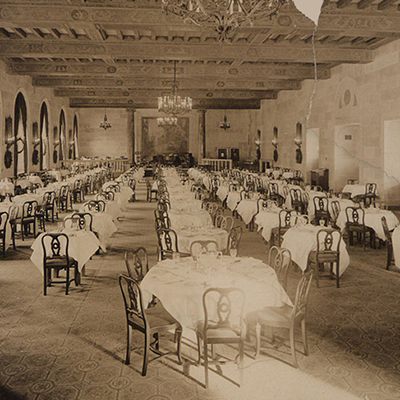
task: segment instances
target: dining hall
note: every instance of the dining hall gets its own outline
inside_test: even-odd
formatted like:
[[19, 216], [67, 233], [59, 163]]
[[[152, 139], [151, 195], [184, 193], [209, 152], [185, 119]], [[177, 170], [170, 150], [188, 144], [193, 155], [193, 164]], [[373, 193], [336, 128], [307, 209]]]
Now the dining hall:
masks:
[[400, 0], [0, 0], [0, 400], [191, 400], [340, 399], [387, 400], [400, 398], [400, 67]]

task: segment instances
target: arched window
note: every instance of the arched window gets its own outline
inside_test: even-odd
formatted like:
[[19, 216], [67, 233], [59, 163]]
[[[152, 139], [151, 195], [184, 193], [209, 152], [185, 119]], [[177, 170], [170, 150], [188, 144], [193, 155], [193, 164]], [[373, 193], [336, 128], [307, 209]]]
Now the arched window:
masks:
[[65, 115], [63, 110], [62, 109], [60, 113], [59, 124], [60, 144], [59, 149], [60, 147], [60, 155], [59, 157], [60, 161], [65, 160], [66, 158], [66, 130]]
[[49, 123], [48, 112], [46, 103], [43, 102], [40, 111], [40, 128], [39, 126], [40, 132], [40, 168], [41, 170], [49, 168]]
[[21, 173], [27, 173], [27, 153], [26, 149], [27, 133], [27, 109], [25, 100], [23, 95], [20, 91], [17, 96], [15, 103], [14, 112], [14, 175], [16, 176]]

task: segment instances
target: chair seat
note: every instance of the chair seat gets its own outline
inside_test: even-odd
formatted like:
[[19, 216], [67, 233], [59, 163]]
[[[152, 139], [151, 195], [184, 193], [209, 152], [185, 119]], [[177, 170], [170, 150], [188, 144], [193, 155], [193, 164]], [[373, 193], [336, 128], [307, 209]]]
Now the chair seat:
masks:
[[338, 252], [334, 251], [328, 251], [320, 252], [318, 255], [318, 261], [317, 258], [317, 252], [312, 250], [309, 254], [309, 261], [314, 262], [312, 263], [320, 262], [318, 263], [331, 262], [335, 262], [337, 261], [339, 256]]
[[257, 312], [257, 319], [259, 323], [263, 324], [267, 324], [271, 326], [272, 324], [280, 326], [288, 324], [290, 321], [293, 309], [293, 307], [289, 305], [285, 304], [284, 306], [280, 307], [266, 307], [261, 310]]
[[[207, 340], [219, 339], [220, 340], [229, 340], [229, 342], [236, 341], [234, 340], [240, 341], [240, 336], [239, 334], [240, 330], [238, 327], [236, 330], [228, 329], [224, 329], [220, 327], [219, 328], [213, 329], [207, 329]], [[204, 329], [204, 321], [199, 321], [196, 326], [196, 334], [200, 336], [201, 337], [203, 337]]]
[[[158, 331], [167, 330], [179, 326], [179, 324], [173, 317], [164, 307], [160, 301], [155, 306], [146, 309], [146, 318], [149, 325], [150, 329], [154, 329]], [[144, 328], [143, 324], [143, 320], [139, 318], [134, 314], [130, 314], [128, 317], [129, 321], [138, 326]]]
[[[54, 257], [46, 259], [46, 267], [51, 268], [65, 268], [67, 265], [67, 261], [65, 257]], [[72, 257], [68, 257], [68, 265], [71, 267], [77, 265], [77, 261], [73, 258]]]

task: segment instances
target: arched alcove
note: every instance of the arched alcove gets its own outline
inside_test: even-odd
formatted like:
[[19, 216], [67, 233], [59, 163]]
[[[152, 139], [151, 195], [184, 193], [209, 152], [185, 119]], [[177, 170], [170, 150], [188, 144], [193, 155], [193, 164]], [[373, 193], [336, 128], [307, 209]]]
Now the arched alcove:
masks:
[[19, 174], [27, 172], [27, 108], [24, 96], [20, 91], [16, 98], [14, 108], [14, 143], [13, 147], [14, 164], [14, 175], [16, 176]]
[[44, 101], [41, 106], [40, 113], [40, 123], [39, 127], [40, 141], [40, 168], [41, 170], [49, 168], [49, 120], [47, 104]]

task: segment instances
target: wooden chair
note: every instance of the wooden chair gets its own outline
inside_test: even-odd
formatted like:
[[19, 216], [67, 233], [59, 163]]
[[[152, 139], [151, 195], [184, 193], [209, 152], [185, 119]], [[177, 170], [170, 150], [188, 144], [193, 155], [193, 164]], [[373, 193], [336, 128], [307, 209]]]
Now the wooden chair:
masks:
[[313, 267], [316, 281], [316, 285], [319, 289], [319, 284], [320, 272], [324, 270], [324, 264], [326, 263], [330, 265], [330, 277], [333, 278], [333, 266], [335, 263], [336, 287], [339, 288], [339, 276], [340, 254], [340, 245], [342, 238], [341, 231], [334, 229], [327, 228], [325, 229], [320, 229], [317, 234], [317, 249], [309, 253], [308, 264], [312, 269]]
[[136, 202], [136, 191], [135, 193], [136, 187], [136, 179], [132, 178], [128, 180], [128, 186], [130, 187], [132, 191], [132, 195], [130, 201], [134, 202], [135, 200]]
[[[202, 352], [203, 356], [205, 375], [205, 388], [209, 387], [209, 365], [214, 364], [218, 365], [228, 362], [235, 362], [238, 366], [240, 373], [240, 381], [242, 381], [243, 362], [244, 354], [245, 327], [243, 319], [243, 313], [245, 298], [243, 291], [236, 288], [208, 288], [203, 295], [203, 303], [204, 319], [198, 322], [196, 326], [196, 332], [198, 347], [198, 363], [200, 363]], [[214, 345], [218, 344], [231, 345], [233, 344], [238, 346], [238, 355], [233, 359], [224, 358], [223, 362], [215, 356]], [[208, 345], [211, 345], [212, 359], [209, 359], [208, 351]], [[201, 341], [203, 344], [203, 353], [201, 350]]]
[[224, 216], [221, 222], [220, 228], [225, 230], [228, 232], [230, 232], [233, 227], [234, 223], [234, 218], [231, 216]]
[[230, 255], [235, 254], [237, 257], [240, 242], [242, 234], [242, 228], [241, 226], [232, 227], [229, 233], [226, 254]]
[[[177, 355], [179, 363], [181, 364], [181, 348], [182, 326], [166, 311], [161, 302], [157, 302], [153, 307], [146, 308], [143, 302], [143, 296], [138, 282], [132, 278], [125, 275], [119, 275], [119, 283], [124, 302], [127, 328], [127, 342], [125, 364], [130, 365], [130, 338], [132, 330], [140, 332], [144, 335], [144, 350], [142, 372], [142, 376], [146, 376], [149, 361], [153, 361], [171, 353], [164, 353], [159, 350], [160, 339], [160, 335], [166, 334], [169, 330], [174, 330], [177, 341]], [[151, 351], [157, 355], [155, 359], [149, 360], [149, 351]]]
[[282, 242], [283, 236], [290, 228], [296, 224], [299, 213], [295, 210], [289, 209], [291, 210], [281, 210], [279, 213], [279, 223], [278, 227], [273, 227], [272, 232], [273, 242], [275, 246], [280, 247]]
[[157, 201], [158, 189], [154, 188], [153, 190], [153, 184], [154, 182], [150, 180], [146, 180], [147, 197], [147, 201], [150, 202], [153, 200]]
[[283, 196], [279, 194], [278, 185], [275, 183], [271, 183], [271, 181], [268, 185], [269, 199], [276, 202], [280, 208], [283, 204], [284, 204], [285, 200]]
[[274, 269], [277, 276], [279, 282], [286, 292], [287, 286], [287, 280], [289, 268], [291, 264], [291, 253], [288, 249], [280, 248], [276, 246], [272, 246], [269, 251], [268, 264]]
[[363, 247], [364, 252], [365, 250], [365, 243], [368, 235], [369, 235], [370, 245], [371, 247], [375, 247], [375, 232], [372, 228], [365, 226], [365, 210], [359, 207], [347, 207], [345, 211], [346, 213], [346, 230], [348, 235], [349, 245], [353, 245], [354, 237], [354, 233], [356, 233], [358, 241], [362, 241]]
[[24, 202], [22, 209], [21, 224], [21, 234], [22, 240], [31, 233], [34, 237], [36, 237], [37, 225], [37, 218], [36, 211], [38, 207], [38, 204], [36, 200], [31, 200], [33, 201], [28, 201]]
[[77, 219], [78, 228], [82, 230], [86, 230], [93, 231], [93, 215], [87, 212], [74, 212], [71, 216], [71, 218], [76, 219]]
[[365, 193], [362, 197], [361, 200], [362, 200], [365, 207], [368, 207], [372, 205], [375, 207], [376, 205], [376, 199], [377, 197], [376, 193], [377, 189], [377, 184], [375, 183], [367, 183], [365, 186]]
[[176, 232], [172, 229], [168, 228], [162, 228], [157, 230], [158, 244], [158, 257], [159, 261], [174, 257], [173, 256], [173, 253], [179, 253], [178, 244], [178, 240]]
[[328, 198], [324, 196], [315, 196], [313, 199], [314, 210], [315, 216], [314, 220], [316, 225], [321, 225], [320, 221], [322, 220], [324, 226], [328, 226], [329, 220], [330, 222], [329, 203]]
[[7, 249], [6, 246], [6, 241], [8, 224], [9, 216], [8, 212], [4, 211], [2, 212], [0, 212], [0, 238], [2, 241], [2, 251], [4, 257]]
[[72, 207], [72, 198], [70, 190], [68, 185], [65, 185], [61, 186], [58, 198], [58, 207], [60, 211], [67, 211], [68, 209], [68, 205], [69, 203]]
[[77, 179], [74, 183], [72, 191], [73, 201], [76, 203], [80, 203], [84, 201], [84, 192], [83, 183], [81, 179]]
[[171, 227], [170, 218], [169, 220], [168, 212], [164, 210], [160, 209], [156, 209], [155, 211], [154, 209], [155, 221], [156, 231], [160, 229], [167, 229]]
[[13, 247], [14, 251], [15, 249], [16, 251], [15, 238], [17, 227], [17, 223], [19, 215], [19, 210], [18, 206], [14, 205], [11, 205], [8, 210], [9, 218], [9, 222], [11, 230], [11, 235]]
[[391, 265], [395, 265], [394, 254], [393, 249], [392, 232], [389, 230], [386, 218], [387, 217], [383, 216], [381, 218], [382, 226], [385, 236], [385, 245], [386, 243], [387, 254], [386, 269], [389, 270]]
[[84, 203], [83, 208], [85, 211], [98, 213], [99, 212], [105, 212], [106, 206], [106, 204], [104, 200], [91, 200], [89, 201]]
[[55, 197], [55, 192], [53, 191], [49, 191], [44, 193], [43, 198], [43, 202], [42, 206], [44, 214], [46, 221], [50, 221], [50, 217], [53, 223], [55, 214], [58, 219], [58, 214], [56, 206]]
[[[76, 260], [69, 256], [69, 237], [64, 233], [46, 233], [42, 236], [41, 240], [43, 252], [43, 262], [44, 294], [45, 296], [47, 293], [47, 288], [53, 284], [66, 284], [65, 294], [68, 295], [69, 286], [72, 281], [75, 281], [76, 286], [80, 284], [80, 274], [78, 268], [78, 264]], [[57, 278], [60, 270], [66, 270], [66, 276], [65, 280], [53, 280], [51, 274], [53, 269], [56, 273]], [[70, 280], [70, 269], [74, 268], [74, 278]]]
[[217, 240], [196, 240], [191, 243], [190, 248], [190, 253], [192, 257], [197, 257], [201, 254], [205, 253], [218, 252], [218, 245], [216, 241]]
[[[256, 350], [255, 357], [259, 356], [261, 344], [261, 327], [268, 326], [272, 328], [284, 328], [289, 329], [289, 338], [291, 350], [292, 361], [293, 367], [298, 368], [296, 353], [294, 336], [296, 323], [301, 323], [304, 354], [308, 356], [308, 349], [306, 331], [306, 317], [309, 294], [313, 275], [312, 271], [304, 274], [298, 284], [295, 299], [293, 307], [286, 304], [281, 307], [266, 307], [259, 311], [248, 314], [247, 320], [248, 322], [248, 327], [255, 324], [256, 336]], [[274, 331], [272, 331], [272, 344], [275, 340]]]
[[330, 215], [331, 215], [332, 226], [336, 229], [338, 229], [337, 224], [337, 220], [341, 211], [340, 201], [334, 200], [332, 201], [331, 202], [331, 207], [332, 211]]
[[148, 253], [144, 247], [139, 247], [131, 251], [125, 252], [124, 257], [125, 263], [129, 276], [139, 282], [141, 282], [147, 273], [149, 269], [148, 264]]
[[306, 209], [305, 204], [303, 200], [302, 192], [300, 189], [296, 189], [292, 188], [289, 192], [290, 194], [292, 209], [294, 209], [300, 213], [300, 214], [304, 214], [306, 213]]

